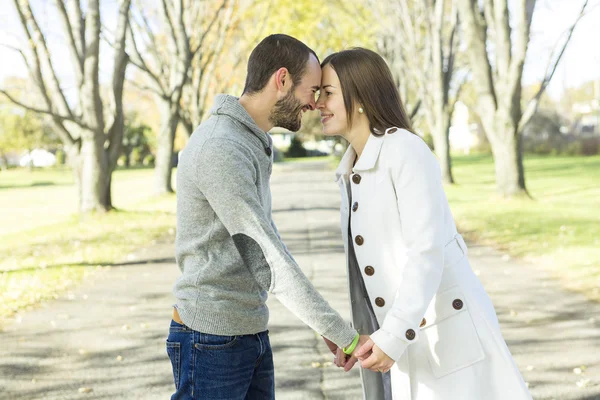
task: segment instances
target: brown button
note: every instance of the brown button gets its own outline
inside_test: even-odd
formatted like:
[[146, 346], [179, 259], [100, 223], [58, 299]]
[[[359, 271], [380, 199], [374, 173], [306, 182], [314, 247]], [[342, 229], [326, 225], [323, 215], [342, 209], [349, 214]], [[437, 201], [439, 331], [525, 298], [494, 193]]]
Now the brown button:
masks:
[[421, 328], [425, 326], [426, 324], [426, 320], [427, 319], [423, 318], [420, 325]]
[[371, 276], [373, 275], [375, 271], [373, 267], [371, 266], [366, 266], [364, 270], [366, 275]]
[[463, 301], [459, 299], [455, 299], [452, 304], [454, 309], [459, 310], [463, 308]]
[[361, 180], [362, 179], [360, 175], [356, 174], [354, 176], [353, 174], [352, 180], [355, 184], [359, 184]]
[[407, 339], [411, 341], [415, 339], [416, 335], [415, 331], [411, 329], [408, 329], [405, 335]]
[[357, 211], [358, 207], [358, 202], [355, 202], [352, 207], [352, 211], [355, 211], [353, 212]]
[[394, 128], [389, 129], [388, 134], [392, 134], [396, 132], [398, 129], [394, 127]]
[[378, 296], [375, 300], [375, 304], [379, 307], [384, 307], [385, 303], [385, 300], [383, 298], [379, 297]]
[[360, 246], [364, 243], [364, 240], [362, 236], [359, 235], [355, 237], [355, 243]]

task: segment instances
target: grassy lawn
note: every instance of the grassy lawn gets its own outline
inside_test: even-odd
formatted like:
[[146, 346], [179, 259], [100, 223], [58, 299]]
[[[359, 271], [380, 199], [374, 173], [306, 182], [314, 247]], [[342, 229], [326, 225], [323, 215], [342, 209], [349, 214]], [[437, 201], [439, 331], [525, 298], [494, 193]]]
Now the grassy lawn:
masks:
[[[113, 200], [120, 210], [105, 215], [73, 216], [76, 206], [71, 174], [68, 170], [50, 170], [46, 171], [10, 171], [0, 176], [0, 202], [14, 206], [0, 214], [3, 227], [0, 227], [0, 289], [0, 319], [5, 318], [19, 310], [26, 309], [34, 304], [57, 297], [68, 288], [97, 271], [109, 268], [111, 264], [126, 260], [128, 255], [134, 250], [158, 240], [167, 239], [172, 240], [175, 230], [175, 196], [152, 197], [153, 170], [117, 171], [114, 176]], [[21, 228], [15, 229], [7, 225], [18, 220]], [[27, 208], [22, 206], [19, 201], [27, 203]], [[47, 182], [43, 185], [36, 185], [35, 182]]]
[[564, 282], [565, 286], [585, 293], [590, 297], [600, 301], [600, 157], [555, 157], [525, 156], [526, 185], [533, 199], [521, 199], [507, 200], [496, 197], [495, 191], [494, 169], [491, 156], [474, 155], [454, 157], [454, 174], [457, 185], [445, 188], [459, 228], [466, 237], [497, 247], [511, 254], [546, 267]]

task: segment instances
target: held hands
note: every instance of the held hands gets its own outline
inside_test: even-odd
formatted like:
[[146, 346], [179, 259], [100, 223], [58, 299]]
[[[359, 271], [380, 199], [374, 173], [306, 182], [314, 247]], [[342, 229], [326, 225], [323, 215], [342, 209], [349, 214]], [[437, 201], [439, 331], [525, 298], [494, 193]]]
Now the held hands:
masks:
[[362, 368], [384, 373], [390, 370], [395, 361], [388, 356], [370, 339], [368, 335], [361, 335], [358, 343], [352, 355], [346, 355], [341, 348], [338, 348], [337, 345], [324, 337], [323, 338], [327, 346], [334, 356], [334, 364], [339, 367], [343, 367], [346, 372], [350, 371], [356, 363], [360, 359]]
[[361, 347], [357, 349], [353, 355], [357, 357], [361, 362], [361, 367], [372, 371], [384, 373], [389, 371], [395, 362], [395, 361], [386, 354], [369, 338]]

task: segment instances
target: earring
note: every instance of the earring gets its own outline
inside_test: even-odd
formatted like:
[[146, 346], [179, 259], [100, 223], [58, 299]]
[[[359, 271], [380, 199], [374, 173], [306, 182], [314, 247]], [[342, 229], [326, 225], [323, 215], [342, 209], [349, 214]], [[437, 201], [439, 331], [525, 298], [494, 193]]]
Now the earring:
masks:
[[361, 112], [361, 114], [365, 112], [364, 111], [362, 107], [361, 106], [358, 110], [360, 114]]

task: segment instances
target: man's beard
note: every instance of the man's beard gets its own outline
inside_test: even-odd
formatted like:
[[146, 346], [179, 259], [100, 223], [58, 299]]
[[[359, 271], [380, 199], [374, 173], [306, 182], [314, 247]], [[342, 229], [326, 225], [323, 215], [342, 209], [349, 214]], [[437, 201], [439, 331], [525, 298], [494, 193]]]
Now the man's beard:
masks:
[[275, 126], [284, 128], [292, 132], [297, 132], [301, 127], [301, 112], [304, 107], [301, 101], [296, 98], [293, 93], [293, 87], [285, 97], [277, 101], [269, 117], [269, 121]]

